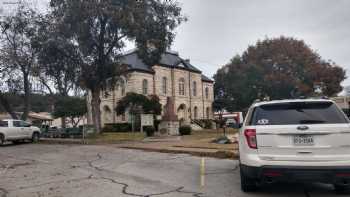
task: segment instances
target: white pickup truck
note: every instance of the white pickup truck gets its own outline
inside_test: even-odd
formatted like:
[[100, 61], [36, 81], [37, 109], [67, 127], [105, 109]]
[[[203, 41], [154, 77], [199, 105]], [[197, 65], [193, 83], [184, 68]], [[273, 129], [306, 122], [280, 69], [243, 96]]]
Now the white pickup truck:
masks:
[[25, 140], [30, 140], [33, 142], [38, 142], [40, 137], [40, 129], [37, 127], [35, 127], [25, 121], [19, 120], [5, 119], [7, 120], [0, 120], [0, 145], [7, 141], [17, 142]]

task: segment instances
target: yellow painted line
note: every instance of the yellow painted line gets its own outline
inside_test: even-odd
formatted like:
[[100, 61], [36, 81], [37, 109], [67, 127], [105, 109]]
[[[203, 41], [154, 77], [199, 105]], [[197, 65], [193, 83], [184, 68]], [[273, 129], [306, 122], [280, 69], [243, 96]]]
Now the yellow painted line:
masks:
[[203, 187], [205, 186], [205, 158], [201, 158], [200, 169], [200, 186]]

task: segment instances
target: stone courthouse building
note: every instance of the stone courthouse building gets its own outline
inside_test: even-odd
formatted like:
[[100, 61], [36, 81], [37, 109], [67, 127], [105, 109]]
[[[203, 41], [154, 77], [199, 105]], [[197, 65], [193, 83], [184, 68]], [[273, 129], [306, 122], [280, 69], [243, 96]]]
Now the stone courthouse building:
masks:
[[177, 113], [178, 119], [185, 123], [189, 123], [193, 120], [204, 119], [213, 119], [213, 115], [212, 104], [214, 99], [213, 90], [213, 81], [207, 77], [203, 75], [201, 71], [192, 65], [189, 60], [182, 59], [177, 52], [169, 51], [162, 55], [161, 59], [159, 64], [151, 66], [146, 65], [138, 56], [135, 50], [124, 55], [121, 62], [128, 67], [128, 71], [126, 75], [117, 80], [115, 85], [104, 91], [101, 96], [101, 113], [102, 125], [109, 123], [114, 123], [129, 122], [129, 117], [128, 113], [117, 117], [115, 110], [118, 100], [124, 97], [128, 92], [132, 92], [145, 95], [156, 95], [160, 98], [160, 102], [164, 108], [167, 102], [167, 97], [172, 97], [176, 106], [174, 110]]

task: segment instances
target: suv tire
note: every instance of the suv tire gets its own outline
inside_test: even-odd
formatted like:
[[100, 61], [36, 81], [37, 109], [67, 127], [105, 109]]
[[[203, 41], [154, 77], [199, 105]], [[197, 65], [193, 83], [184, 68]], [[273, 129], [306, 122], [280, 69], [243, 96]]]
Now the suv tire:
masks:
[[32, 143], [36, 143], [39, 142], [40, 136], [38, 132], [34, 132], [32, 136]]
[[3, 145], [4, 143], [4, 135], [2, 134], [0, 134], [0, 145]]
[[349, 191], [349, 186], [344, 185], [334, 184], [334, 186], [336, 193], [340, 194], [344, 194], [348, 192], [346, 191]]
[[242, 170], [240, 170], [241, 186], [242, 191], [245, 192], [253, 192], [257, 190], [258, 189], [257, 184], [255, 179], [250, 178], [246, 176]]

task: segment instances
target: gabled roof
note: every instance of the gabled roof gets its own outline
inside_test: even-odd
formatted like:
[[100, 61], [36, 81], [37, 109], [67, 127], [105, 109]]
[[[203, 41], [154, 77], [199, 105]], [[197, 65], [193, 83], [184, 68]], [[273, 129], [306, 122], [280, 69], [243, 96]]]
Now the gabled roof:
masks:
[[208, 77], [202, 74], [202, 81], [207, 82], [213, 83], [215, 81], [212, 80]]
[[[188, 70], [194, 72], [201, 73], [201, 71], [187, 61], [179, 57], [178, 53], [171, 51], [167, 51], [161, 56], [161, 60], [159, 61], [159, 65], [168, 67], [172, 68], [176, 68]], [[147, 65], [138, 57], [137, 52], [138, 51], [134, 50], [130, 52], [125, 54], [122, 59], [121, 62], [125, 64], [129, 67], [129, 70], [135, 70], [147, 72], [154, 73], [152, 67]]]

